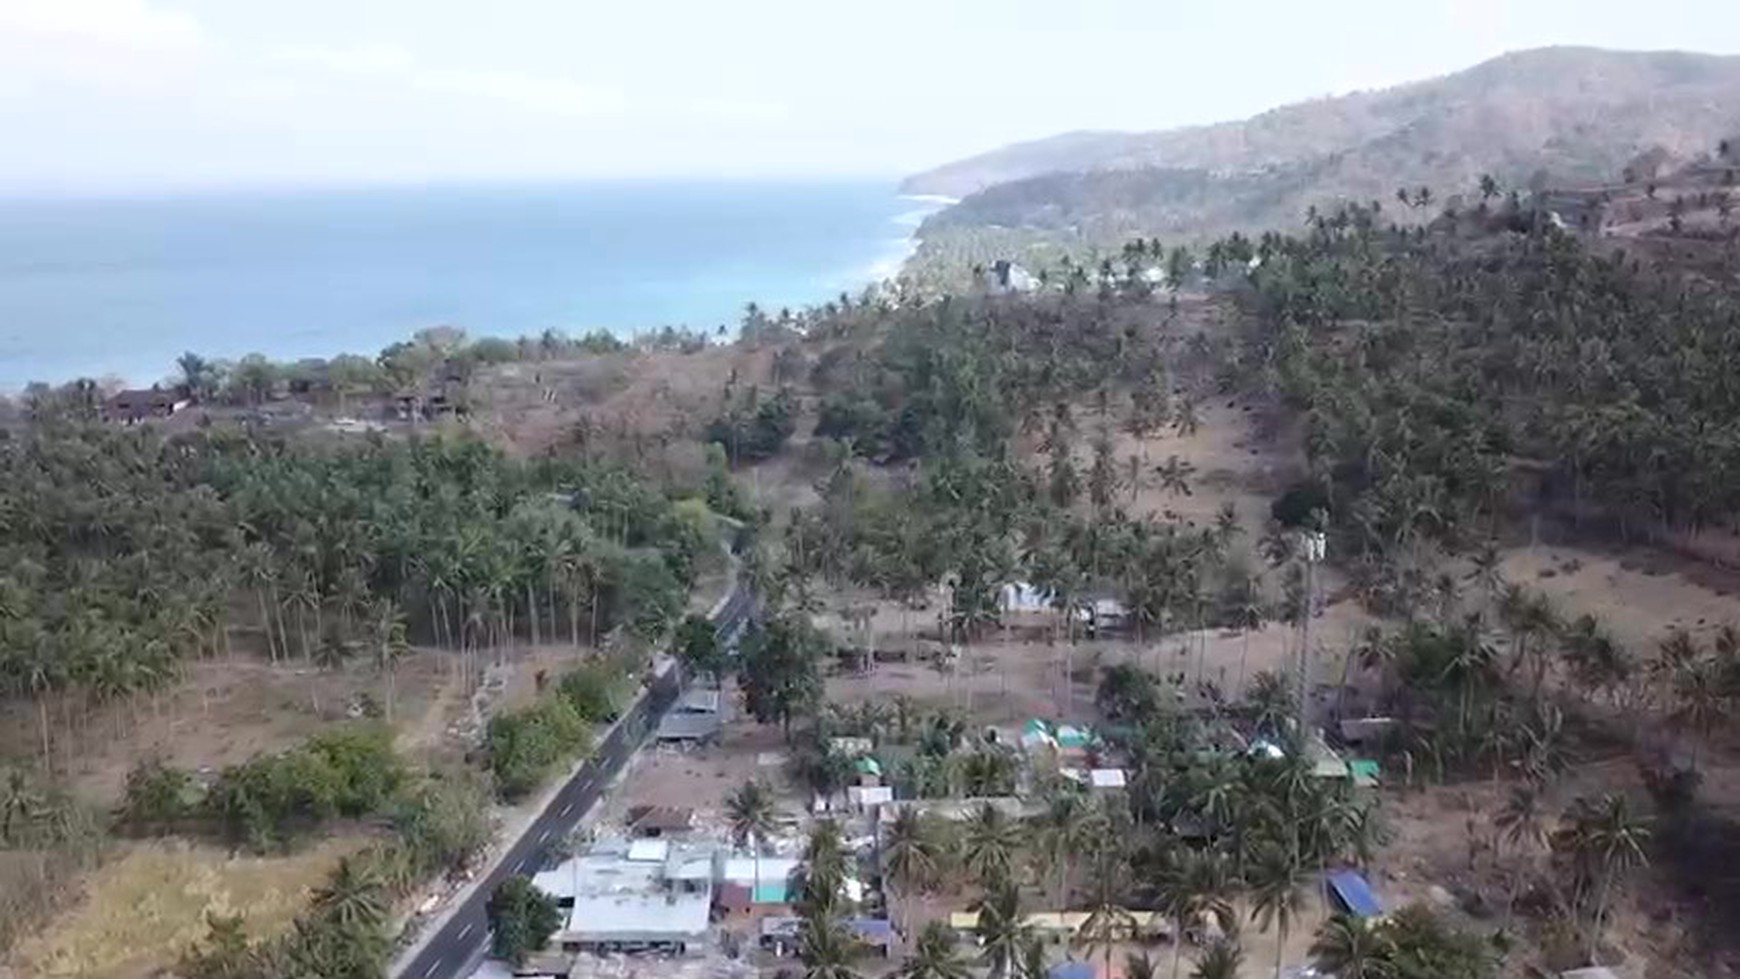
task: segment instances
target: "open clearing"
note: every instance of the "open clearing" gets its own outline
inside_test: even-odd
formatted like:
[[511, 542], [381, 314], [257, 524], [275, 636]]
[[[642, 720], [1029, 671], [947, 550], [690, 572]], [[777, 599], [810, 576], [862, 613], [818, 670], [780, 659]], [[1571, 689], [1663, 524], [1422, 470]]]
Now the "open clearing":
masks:
[[[196, 771], [215, 771], [262, 753], [287, 749], [331, 724], [351, 718], [364, 695], [383, 707], [387, 697], [387, 679], [364, 663], [352, 662], [342, 670], [320, 671], [299, 663], [274, 665], [240, 654], [231, 658], [188, 662], [182, 681], [157, 696], [141, 695], [132, 701], [100, 706], [83, 715], [73, 707], [69, 724], [64, 710], [51, 706], [49, 716], [56, 770], [67, 775], [76, 793], [104, 805], [117, 800], [129, 769], [151, 756]], [[393, 678], [395, 723], [409, 730], [420, 730], [424, 716], [445, 702], [445, 687], [456, 684], [450, 653], [419, 648], [400, 662]], [[30, 702], [14, 700], [0, 717], [0, 740], [32, 764], [40, 761], [39, 717]]]
[[206, 935], [206, 914], [244, 914], [249, 933], [255, 937], [281, 933], [306, 906], [310, 892], [322, 882], [339, 858], [362, 848], [367, 837], [351, 835], [332, 838], [313, 848], [289, 857], [232, 857], [224, 850], [169, 841], [132, 845], [87, 879], [84, 898], [42, 933], [24, 941], [14, 954], [18, 976], [51, 979], [146, 979], [174, 962], [183, 949]]

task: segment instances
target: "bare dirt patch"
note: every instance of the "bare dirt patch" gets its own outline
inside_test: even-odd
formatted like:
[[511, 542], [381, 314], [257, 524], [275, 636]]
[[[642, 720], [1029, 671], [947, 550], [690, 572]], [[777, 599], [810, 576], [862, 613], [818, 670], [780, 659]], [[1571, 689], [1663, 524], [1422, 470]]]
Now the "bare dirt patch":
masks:
[[1595, 615], [1636, 654], [1648, 656], [1670, 628], [1684, 628], [1697, 634], [1724, 624], [1740, 624], [1740, 598], [1722, 588], [1726, 573], [1669, 556], [1639, 551], [1617, 554], [1566, 546], [1539, 546], [1511, 550], [1504, 555], [1501, 569], [1508, 580], [1551, 597], [1563, 613]]
[[[359, 661], [339, 670], [320, 671], [299, 662], [275, 665], [239, 655], [230, 658], [189, 662], [181, 681], [162, 693], [87, 709], [69, 704], [51, 708], [49, 716], [55, 768], [81, 796], [104, 802], [117, 798], [129, 769], [151, 756], [196, 771], [221, 769], [259, 754], [289, 748], [326, 726], [351, 718], [365, 696], [383, 709], [387, 699], [387, 677]], [[394, 722], [413, 727], [441, 698], [442, 687], [453, 680], [449, 653], [419, 649], [399, 662], [393, 680]], [[13, 700], [0, 711], [0, 743], [10, 745], [14, 754], [34, 765], [40, 762], [39, 716], [30, 701]]]
[[721, 392], [734, 376], [741, 385], [767, 384], [773, 352], [730, 346], [713, 346], [693, 353], [637, 351], [551, 360], [503, 364], [483, 372], [469, 385], [474, 397], [473, 426], [515, 454], [534, 455], [580, 438], [606, 448], [644, 451], [642, 462], [698, 464], [702, 452], [695, 435], [719, 407]]

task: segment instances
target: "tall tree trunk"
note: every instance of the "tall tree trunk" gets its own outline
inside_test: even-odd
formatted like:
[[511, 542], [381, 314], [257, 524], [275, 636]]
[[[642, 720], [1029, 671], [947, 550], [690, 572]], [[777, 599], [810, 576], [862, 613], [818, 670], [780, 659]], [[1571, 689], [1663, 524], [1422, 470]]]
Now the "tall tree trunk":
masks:
[[51, 773], [53, 769], [51, 750], [51, 742], [46, 700], [47, 699], [40, 693], [35, 696], [42, 744], [44, 768]]
[[265, 592], [260, 590], [255, 590], [260, 610], [263, 629], [268, 646], [269, 662], [276, 664], [277, 660], [277, 650], [272, 631], [272, 623], [267, 603]]
[[528, 613], [527, 620], [530, 631], [530, 640], [533, 646], [539, 645], [539, 619], [535, 588], [529, 578], [525, 587]]
[[1602, 879], [1597, 891], [1594, 918], [1591, 925], [1586, 958], [1590, 966], [1598, 965], [1597, 956], [1599, 943], [1603, 927], [1603, 922], [1611, 873], [1607, 872], [1602, 874]]

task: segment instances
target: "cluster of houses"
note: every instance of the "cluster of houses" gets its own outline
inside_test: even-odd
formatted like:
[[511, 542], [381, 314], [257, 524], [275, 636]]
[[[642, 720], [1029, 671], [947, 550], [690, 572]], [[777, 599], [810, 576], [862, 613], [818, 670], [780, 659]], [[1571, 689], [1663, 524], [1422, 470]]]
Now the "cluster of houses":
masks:
[[[776, 954], [794, 954], [799, 923], [792, 906], [801, 845], [792, 820], [785, 835], [752, 852], [739, 851], [696, 824], [691, 810], [667, 807], [644, 807], [631, 811], [622, 836], [598, 840], [579, 853], [534, 877], [533, 884], [556, 900], [566, 919], [550, 943], [566, 953], [658, 952], [675, 955], [695, 954], [708, 947], [713, 929], [753, 938], [759, 947]], [[894, 929], [884, 917], [863, 917], [848, 921], [848, 926], [873, 948], [886, 953], [894, 943]], [[867, 895], [864, 883], [848, 878], [846, 897], [862, 903]], [[868, 837], [850, 842], [866, 853], [874, 843]]]

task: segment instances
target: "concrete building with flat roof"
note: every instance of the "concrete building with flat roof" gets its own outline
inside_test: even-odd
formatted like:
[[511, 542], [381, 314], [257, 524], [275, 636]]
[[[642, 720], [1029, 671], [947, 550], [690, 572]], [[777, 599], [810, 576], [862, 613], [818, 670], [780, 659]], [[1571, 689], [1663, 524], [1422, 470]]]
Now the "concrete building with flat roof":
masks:
[[707, 940], [714, 885], [714, 846], [686, 845], [659, 839], [603, 842], [534, 878], [534, 885], [556, 898], [568, 915], [565, 923], [552, 940], [568, 951], [610, 952], [655, 949], [681, 954], [699, 949]]

